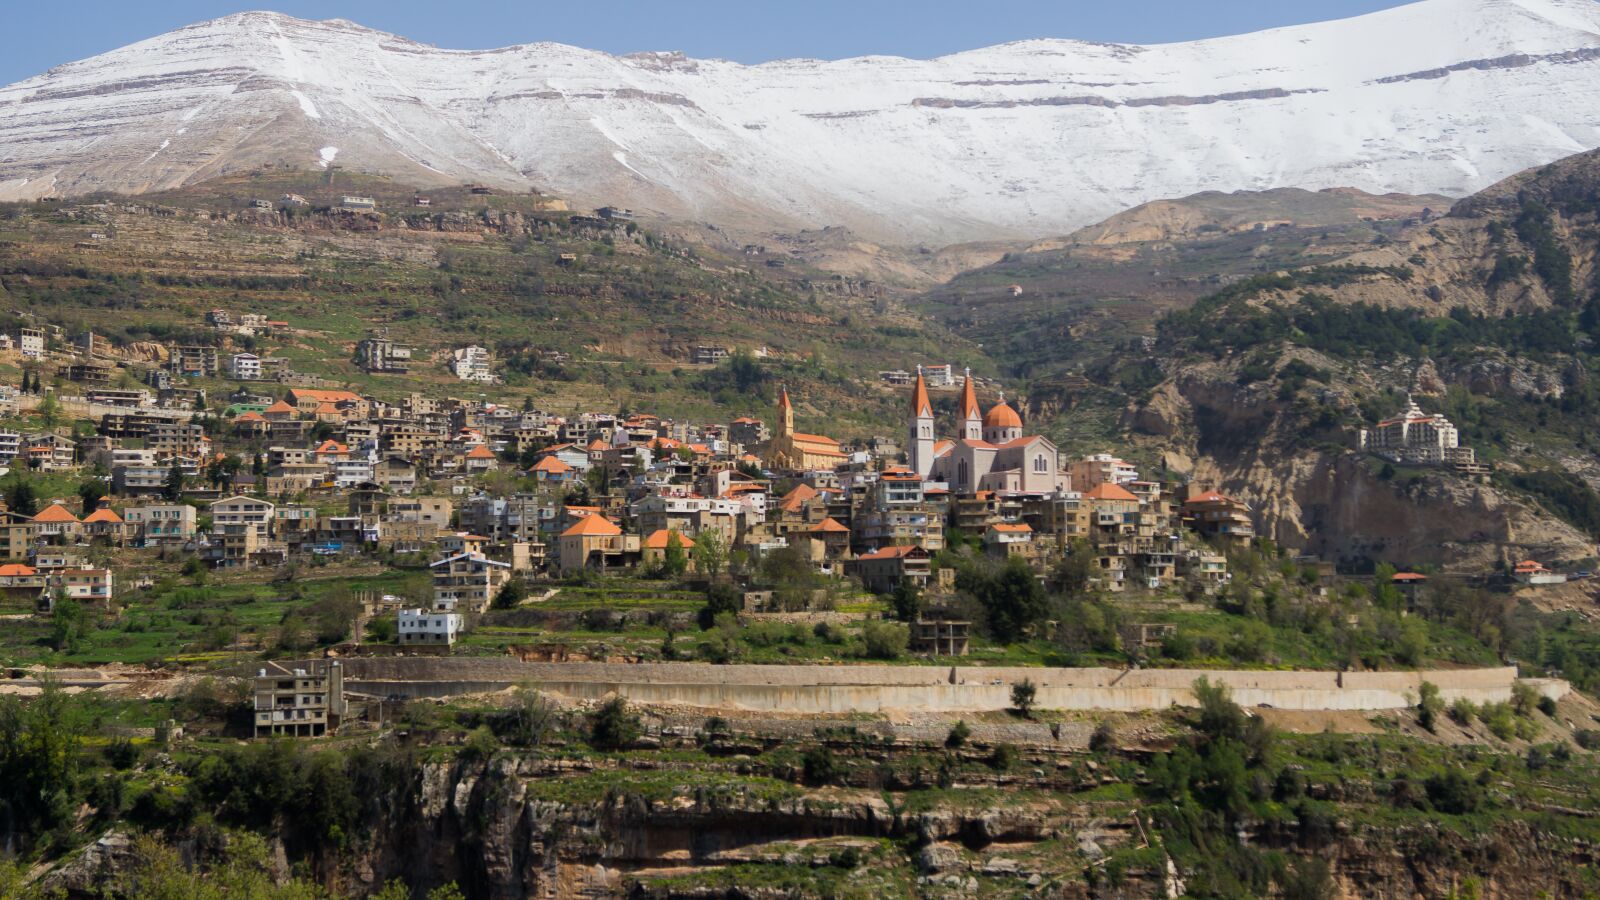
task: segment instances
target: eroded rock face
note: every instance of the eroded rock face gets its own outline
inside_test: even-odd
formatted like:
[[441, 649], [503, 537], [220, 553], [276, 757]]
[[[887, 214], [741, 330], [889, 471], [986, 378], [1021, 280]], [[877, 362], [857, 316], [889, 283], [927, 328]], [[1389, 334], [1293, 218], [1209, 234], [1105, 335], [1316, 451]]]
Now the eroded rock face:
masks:
[[[1592, 542], [1575, 528], [1489, 485], [1438, 471], [1413, 479], [1386, 481], [1376, 476], [1362, 454], [1301, 442], [1286, 405], [1262, 385], [1240, 386], [1228, 371], [1213, 368], [1180, 375], [1157, 388], [1146, 403], [1129, 409], [1123, 423], [1160, 447], [1165, 466], [1193, 481], [1209, 485], [1252, 505], [1259, 534], [1332, 560], [1385, 559], [1434, 564], [1451, 571], [1483, 571], [1509, 554], [1541, 559], [1581, 559], [1592, 555]], [[1355, 409], [1349, 393], [1330, 388], [1323, 402]], [[1550, 386], [1531, 374], [1530, 389]]]

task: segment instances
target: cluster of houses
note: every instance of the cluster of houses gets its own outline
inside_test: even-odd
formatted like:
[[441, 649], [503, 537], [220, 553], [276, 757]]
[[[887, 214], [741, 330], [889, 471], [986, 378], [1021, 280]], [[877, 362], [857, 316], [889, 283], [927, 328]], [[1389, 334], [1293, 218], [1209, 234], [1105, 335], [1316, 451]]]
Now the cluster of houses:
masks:
[[[924, 373], [912, 381], [905, 444], [880, 438], [857, 446], [795, 430], [793, 403], [782, 390], [774, 425], [749, 416], [719, 425], [598, 412], [557, 415], [531, 408], [413, 394], [396, 404], [350, 391], [291, 387], [278, 397], [236, 394], [221, 421], [174, 417], [172, 410], [110, 408], [97, 418], [95, 436], [74, 440], [56, 431], [16, 437], [32, 469], [105, 471], [110, 497], [87, 510], [59, 501], [33, 516], [8, 511], [0, 528], [18, 590], [41, 602], [60, 589], [111, 598], [111, 572], [96, 582], [73, 553], [85, 544], [182, 551], [218, 570], [283, 566], [296, 558], [384, 552], [425, 555], [434, 573], [432, 597], [392, 599], [401, 644], [447, 648], [512, 578], [566, 577], [583, 570], [620, 571], [660, 567], [672, 556], [692, 572], [705, 544], [749, 560], [790, 548], [823, 574], [856, 579], [868, 590], [887, 593], [906, 583], [938, 589], [942, 579], [932, 560], [953, 539], [1000, 559], [1021, 559], [1042, 576], [1072, 551], [1093, 553], [1093, 578], [1105, 591], [1163, 587], [1185, 578], [1218, 585], [1229, 577], [1222, 549], [1254, 539], [1249, 507], [1214, 491], [1142, 479], [1135, 467], [1107, 453], [1066, 461], [1046, 437], [1024, 435], [1020, 416], [1002, 397], [986, 411], [978, 406], [975, 380], [965, 376], [955, 438], [939, 439]], [[771, 595], [752, 583], [747, 602], [758, 607]], [[949, 629], [933, 629], [928, 639], [950, 643]]]

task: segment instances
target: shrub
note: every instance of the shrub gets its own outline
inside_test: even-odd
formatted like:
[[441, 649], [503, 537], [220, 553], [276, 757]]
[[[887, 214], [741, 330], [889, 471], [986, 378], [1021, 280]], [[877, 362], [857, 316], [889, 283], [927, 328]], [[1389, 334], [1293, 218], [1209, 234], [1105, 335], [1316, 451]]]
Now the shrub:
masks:
[[1036, 686], [1029, 678], [1011, 686], [1011, 706], [1016, 713], [1023, 718], [1031, 718], [1033, 708], [1035, 703], [1037, 690]]
[[953, 749], [963, 746], [970, 737], [971, 730], [964, 720], [958, 720], [948, 733], [945, 743], [945, 747]]
[[1600, 730], [1590, 729], [1580, 729], [1575, 733], [1574, 738], [1578, 746], [1586, 750], [1593, 750], [1600, 749]]
[[1482, 718], [1489, 729], [1494, 735], [1502, 740], [1511, 740], [1516, 736], [1517, 730], [1514, 712], [1510, 704], [1502, 702], [1484, 704], [1481, 711]]
[[1423, 681], [1419, 689], [1419, 699], [1417, 704], [1418, 720], [1422, 727], [1431, 732], [1435, 731], [1437, 717], [1443, 708], [1443, 704], [1438, 687], [1432, 683]]
[[895, 659], [904, 654], [909, 643], [909, 629], [903, 625], [892, 622], [867, 622], [863, 630], [863, 637], [866, 655], [872, 659], [889, 660]]
[[1114, 749], [1116, 740], [1115, 730], [1110, 720], [1101, 720], [1097, 725], [1090, 738], [1089, 749], [1094, 752], [1102, 752]]
[[996, 772], [1004, 772], [1009, 770], [1016, 764], [1019, 754], [1015, 747], [1010, 744], [1002, 743], [996, 745], [992, 751], [988, 763]]
[[1455, 722], [1463, 727], [1470, 726], [1477, 717], [1479, 712], [1478, 706], [1464, 696], [1454, 701], [1451, 705], [1449, 711], [1450, 716]]
[[832, 751], [828, 747], [819, 745], [806, 751], [802, 760], [803, 777], [808, 784], [819, 785], [834, 783], [842, 775], [843, 770]]
[[1483, 788], [1458, 769], [1450, 769], [1445, 772], [1431, 776], [1424, 782], [1424, 789], [1428, 800], [1435, 810], [1448, 814], [1466, 814], [1478, 810], [1483, 803]]
[[1541, 696], [1537, 703], [1537, 707], [1540, 712], [1549, 717], [1554, 718], [1557, 712], [1557, 705], [1555, 700], [1547, 696]]
[[599, 750], [618, 750], [632, 744], [640, 734], [640, 719], [630, 711], [625, 701], [619, 697], [614, 697], [589, 716], [589, 743]]

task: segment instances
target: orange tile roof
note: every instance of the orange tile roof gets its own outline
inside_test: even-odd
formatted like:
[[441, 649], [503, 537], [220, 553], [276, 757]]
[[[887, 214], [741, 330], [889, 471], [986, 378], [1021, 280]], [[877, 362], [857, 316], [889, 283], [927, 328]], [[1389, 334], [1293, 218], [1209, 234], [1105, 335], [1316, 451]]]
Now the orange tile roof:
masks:
[[98, 523], [121, 524], [123, 520], [120, 516], [108, 507], [98, 508], [87, 516], [82, 519], [83, 523]]
[[688, 549], [694, 546], [692, 541], [677, 530], [659, 529], [647, 537], [645, 543], [645, 549], [667, 549], [668, 540], [675, 538], [678, 545], [684, 549]]
[[841, 533], [848, 534], [851, 530], [830, 516], [810, 530], [813, 533]]
[[1130, 492], [1118, 485], [1108, 482], [1103, 482], [1092, 489], [1083, 496], [1087, 499], [1094, 500], [1139, 501], [1137, 497]]
[[33, 522], [54, 523], [79, 522], [80, 520], [66, 509], [59, 503], [55, 503], [35, 516]]
[[260, 422], [265, 421], [264, 417], [258, 413], [254, 412], [247, 412], [235, 418], [235, 423], [254, 422]]
[[294, 413], [298, 410], [286, 402], [282, 400], [278, 400], [263, 411], [267, 413]]
[[1033, 529], [1027, 523], [993, 523], [989, 527], [997, 532], [1006, 533], [1032, 533]]
[[540, 459], [529, 471], [534, 472], [541, 472], [553, 474], [562, 474], [572, 471], [572, 467], [554, 456], [547, 456]]
[[589, 515], [581, 518], [560, 534], [561, 537], [576, 536], [611, 536], [623, 534], [621, 529], [604, 516], [598, 515]]
[[465, 455], [470, 459], [495, 459], [494, 453], [485, 445], [480, 444], [476, 446]]
[[917, 550], [922, 549], [915, 546], [891, 546], [860, 556], [857, 560], [881, 560], [902, 558]]
[[15, 563], [0, 565], [0, 577], [32, 576], [37, 574], [37, 569], [23, 564]]
[[357, 394], [344, 390], [324, 390], [295, 388], [290, 390], [290, 395], [298, 399], [302, 398], [314, 400], [321, 402], [360, 402], [362, 398]]

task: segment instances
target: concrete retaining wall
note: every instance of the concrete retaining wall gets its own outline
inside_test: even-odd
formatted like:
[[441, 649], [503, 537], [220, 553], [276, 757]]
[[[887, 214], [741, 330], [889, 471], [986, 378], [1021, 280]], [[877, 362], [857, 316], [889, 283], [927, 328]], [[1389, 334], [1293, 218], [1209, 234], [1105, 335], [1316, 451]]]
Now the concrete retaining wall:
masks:
[[[351, 659], [343, 660], [349, 689], [381, 696], [437, 697], [496, 690], [524, 683], [574, 700], [596, 700], [615, 694], [640, 704], [685, 706], [739, 711], [820, 714], [901, 711], [970, 712], [1008, 708], [1012, 685], [1027, 679], [1037, 686], [1036, 704], [1041, 708], [1132, 711], [1194, 705], [1192, 683], [1201, 676], [1228, 686], [1239, 704], [1294, 710], [1383, 710], [1412, 706], [1424, 680], [1437, 685], [1446, 703], [1462, 697], [1479, 703], [1509, 700], [1517, 676], [1514, 668], [1368, 673], [940, 667], [912, 666], [716, 666], [689, 664], [524, 663], [511, 659]], [[1532, 682], [1542, 694], [1558, 699], [1568, 691], [1565, 681], [1540, 679]]]

